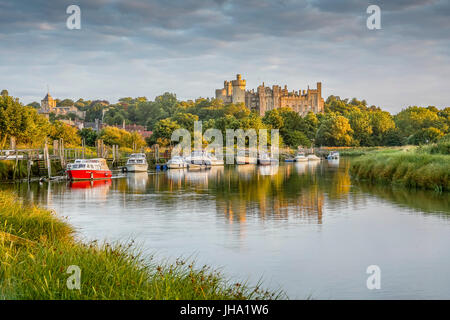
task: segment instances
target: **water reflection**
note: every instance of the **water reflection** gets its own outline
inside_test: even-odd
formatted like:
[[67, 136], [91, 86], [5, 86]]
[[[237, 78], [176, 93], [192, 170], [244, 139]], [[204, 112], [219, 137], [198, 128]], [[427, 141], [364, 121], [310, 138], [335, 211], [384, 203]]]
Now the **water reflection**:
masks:
[[129, 190], [137, 192], [145, 192], [146, 190], [147, 184], [149, 179], [148, 178], [148, 173], [146, 172], [129, 172], [126, 177], [127, 181], [127, 185]]
[[[94, 239], [123, 240], [132, 238], [143, 242], [145, 249], [170, 257], [197, 255], [207, 264], [226, 267], [227, 274], [246, 278], [253, 274], [256, 278], [275, 279], [274, 289], [281, 287], [293, 298], [317, 297], [334, 298], [449, 298], [448, 290], [450, 261], [447, 244], [450, 240], [450, 199], [446, 193], [441, 194], [430, 191], [418, 191], [359, 183], [351, 180], [349, 174], [350, 162], [345, 159], [334, 161], [290, 163], [264, 167], [248, 165], [216, 167], [203, 171], [174, 170], [128, 175], [116, 179], [70, 183], [62, 182], [40, 183], [0, 184], [1, 189], [16, 190], [22, 198], [54, 209], [63, 216], [67, 216], [83, 237]], [[385, 289], [375, 293], [365, 288], [365, 269], [375, 262], [390, 274], [390, 281], [385, 283]], [[412, 288], [410, 279], [417, 279]]]

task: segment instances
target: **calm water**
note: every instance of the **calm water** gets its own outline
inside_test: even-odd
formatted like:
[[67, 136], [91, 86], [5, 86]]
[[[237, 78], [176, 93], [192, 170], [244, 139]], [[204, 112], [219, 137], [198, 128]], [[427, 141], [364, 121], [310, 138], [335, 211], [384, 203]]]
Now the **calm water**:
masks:
[[[432, 192], [418, 192], [352, 183], [348, 173], [349, 161], [282, 164], [278, 167], [236, 166], [214, 168], [204, 172], [171, 171], [146, 174], [133, 174], [108, 181], [40, 184], [2, 185], [2, 188], [16, 188], [22, 197], [56, 210], [60, 215], [68, 217], [83, 239], [136, 240], [149, 253], [156, 253], [157, 258], [195, 257], [199, 264], [207, 264], [218, 267], [227, 275], [237, 280], [249, 280], [254, 283], [263, 278], [266, 287], [283, 289], [291, 299], [308, 297], [332, 299], [450, 298], [450, 198], [448, 194], [438, 195]], [[381, 269], [381, 290], [368, 290], [366, 286], [366, 267], [377, 264]]]

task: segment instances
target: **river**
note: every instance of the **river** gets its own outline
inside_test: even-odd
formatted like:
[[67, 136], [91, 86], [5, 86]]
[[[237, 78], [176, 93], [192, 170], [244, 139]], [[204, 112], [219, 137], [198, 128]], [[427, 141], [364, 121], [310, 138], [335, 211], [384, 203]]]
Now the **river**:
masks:
[[[215, 167], [207, 171], [191, 172], [184, 170], [175, 170], [128, 175], [103, 181], [2, 184], [1, 189], [15, 189], [22, 198], [55, 210], [61, 216], [68, 217], [69, 222], [76, 227], [79, 237], [84, 240], [135, 241], [146, 253], [155, 254], [155, 259], [194, 258], [199, 266], [206, 264], [218, 268], [227, 276], [237, 281], [246, 280], [253, 284], [262, 279], [264, 288], [282, 289], [290, 299], [392, 299], [399, 298], [450, 299], [450, 198], [448, 193], [438, 194], [431, 191], [418, 191], [352, 182], [348, 173], [349, 159], [304, 163], [283, 163], [278, 166], [261, 167], [250, 165]], [[369, 276], [366, 272], [369, 265], [377, 265], [380, 269], [381, 289], [368, 290], [366, 281]]]

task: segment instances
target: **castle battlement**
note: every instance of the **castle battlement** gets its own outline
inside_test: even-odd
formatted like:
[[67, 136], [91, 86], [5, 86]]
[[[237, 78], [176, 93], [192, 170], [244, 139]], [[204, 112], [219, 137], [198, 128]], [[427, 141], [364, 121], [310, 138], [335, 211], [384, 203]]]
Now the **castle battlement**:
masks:
[[324, 100], [322, 97], [322, 87], [321, 82], [317, 82], [316, 89], [298, 90], [289, 91], [286, 84], [283, 89], [278, 85], [273, 85], [271, 89], [263, 84], [257, 87], [256, 92], [254, 89], [246, 91], [246, 82], [239, 73], [234, 80], [228, 81], [224, 81], [224, 88], [215, 90], [216, 99], [220, 99], [226, 103], [244, 103], [250, 109], [256, 111], [263, 117], [266, 111], [285, 107], [289, 107], [302, 115], [306, 115], [308, 112], [321, 113], [324, 111]]

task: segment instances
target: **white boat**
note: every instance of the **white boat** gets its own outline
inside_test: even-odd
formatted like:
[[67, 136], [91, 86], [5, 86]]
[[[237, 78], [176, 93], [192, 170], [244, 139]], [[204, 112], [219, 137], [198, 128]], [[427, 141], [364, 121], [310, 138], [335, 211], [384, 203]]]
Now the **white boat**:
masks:
[[315, 155], [313, 154], [311, 154], [307, 156], [307, 160], [310, 161], [320, 161], [321, 159]]
[[173, 156], [167, 163], [167, 164], [168, 169], [182, 169], [187, 167], [187, 163], [183, 157], [181, 156]]
[[335, 151], [331, 151], [327, 157], [328, 160], [334, 160], [339, 159], [340, 155], [339, 156], [339, 152]]
[[308, 161], [308, 159], [303, 152], [299, 152], [299, 154], [298, 152], [294, 159], [295, 162], [304, 162]]
[[127, 161], [125, 168], [126, 173], [127, 172], [147, 172], [148, 168], [148, 164], [144, 153], [137, 153], [135, 154], [131, 154]]
[[261, 153], [258, 158], [258, 164], [263, 165], [268, 165], [275, 164], [279, 162], [278, 159], [270, 157], [268, 153], [264, 152], [265, 153]]
[[206, 153], [205, 158], [206, 156], [206, 159], [210, 160], [212, 166], [223, 166], [224, 164], [224, 163], [223, 159], [218, 159], [215, 155], [210, 153]]
[[[236, 164], [240, 165], [249, 164], [257, 164], [258, 162], [258, 157], [255, 157], [251, 155], [253, 154], [246, 152], [245, 154], [243, 153], [238, 152], [238, 153], [236, 156]], [[257, 153], [252, 153], [255, 154]]]
[[205, 160], [200, 164], [195, 162], [195, 160], [191, 160], [191, 162], [188, 162], [187, 165], [188, 170], [199, 170], [210, 169], [211, 167], [211, 162], [207, 160]]

